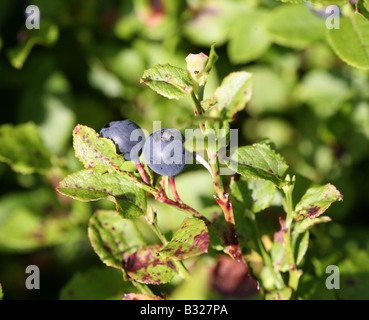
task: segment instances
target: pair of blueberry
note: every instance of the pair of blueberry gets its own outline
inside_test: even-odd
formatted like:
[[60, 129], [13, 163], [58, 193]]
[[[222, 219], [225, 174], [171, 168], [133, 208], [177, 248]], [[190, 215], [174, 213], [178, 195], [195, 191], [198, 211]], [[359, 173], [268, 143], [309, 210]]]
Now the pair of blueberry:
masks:
[[126, 160], [139, 164], [139, 157], [143, 151], [144, 157], [147, 164], [153, 171], [161, 175], [173, 177], [183, 171], [191, 154], [183, 147], [184, 137], [178, 130], [167, 128], [154, 131], [146, 140], [142, 129], [135, 123], [130, 120], [124, 120], [122, 121], [113, 121], [104, 126], [100, 132], [101, 136], [112, 140], [115, 144], [117, 148], [117, 152], [122, 154]]

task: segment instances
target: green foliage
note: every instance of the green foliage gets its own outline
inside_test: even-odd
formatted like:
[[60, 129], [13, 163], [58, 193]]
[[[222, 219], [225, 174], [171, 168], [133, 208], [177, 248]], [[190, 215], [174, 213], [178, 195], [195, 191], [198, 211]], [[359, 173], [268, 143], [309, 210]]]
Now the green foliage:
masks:
[[362, 69], [367, 70], [369, 69], [369, 54], [368, 43], [369, 41], [368, 20], [365, 20], [361, 15], [351, 14], [349, 16], [340, 18], [340, 29], [327, 29], [327, 39], [329, 43], [338, 56], [349, 65]]
[[232, 169], [236, 171], [243, 176], [270, 181], [278, 187], [282, 187], [285, 183], [283, 180], [288, 166], [282, 157], [273, 150], [267, 144], [255, 144], [251, 146], [240, 147], [231, 157], [231, 161], [227, 165]]
[[59, 299], [64, 300], [121, 300], [125, 291], [135, 291], [134, 286], [128, 282], [124, 282], [121, 274], [118, 270], [109, 268], [95, 268], [90, 269], [83, 273], [77, 273], [65, 284], [60, 293]]
[[[39, 298], [34, 291], [26, 291], [17, 279], [24, 279], [24, 260], [42, 265], [42, 276], [55, 278], [39, 291], [43, 298], [80, 299], [250, 299], [244, 279], [256, 278], [260, 286], [259, 299], [361, 299], [366, 297], [368, 280], [367, 229], [368, 190], [366, 186], [369, 139], [369, 76], [368, 1], [358, 0], [355, 7], [346, 0], [314, 0], [311, 7], [299, 0], [273, 1], [124, 1], [118, 4], [103, 2], [53, 2], [37, 1], [41, 14], [41, 29], [25, 30], [24, 9], [17, 1], [4, 1], [0, 15], [0, 66], [1, 72], [0, 89], [4, 104], [0, 129], [0, 271], [6, 299]], [[154, 174], [142, 163], [150, 184], [144, 183], [135, 165], [116, 152], [114, 143], [97, 135], [106, 122], [130, 118], [150, 133], [153, 120], [162, 120], [162, 127], [201, 129], [201, 137], [207, 137], [207, 129], [225, 129], [227, 145], [231, 129], [238, 129], [238, 147], [229, 149], [230, 161], [220, 159], [207, 171], [196, 164], [190, 165], [175, 180], [182, 203], [177, 202], [165, 179]], [[330, 21], [313, 12], [332, 4], [340, 6], [339, 29], [328, 29]], [[328, 290], [325, 285], [327, 265], [337, 265], [340, 270], [340, 290]], [[218, 257], [245, 261], [249, 269], [241, 280], [235, 264], [225, 269]], [[217, 159], [216, 145], [204, 144], [206, 162]], [[236, 173], [230, 177], [217, 175], [217, 165], [226, 165]], [[341, 199], [346, 198], [342, 205], [330, 205]], [[225, 137], [217, 133], [218, 142]], [[329, 217], [324, 214], [329, 207]]]
[[51, 155], [44, 145], [38, 129], [33, 123], [27, 123], [16, 126], [10, 125], [3, 125], [0, 130], [0, 142], [1, 146], [0, 156], [0, 160], [9, 164], [15, 171], [27, 174], [35, 172], [45, 173], [51, 166]]

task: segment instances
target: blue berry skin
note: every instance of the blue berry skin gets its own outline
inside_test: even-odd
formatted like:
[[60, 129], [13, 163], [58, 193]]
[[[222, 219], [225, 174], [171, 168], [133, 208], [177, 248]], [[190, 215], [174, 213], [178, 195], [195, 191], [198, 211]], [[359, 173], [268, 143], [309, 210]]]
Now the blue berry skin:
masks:
[[185, 140], [182, 134], [178, 130], [165, 128], [157, 130], [148, 137], [144, 145], [143, 150], [144, 157], [148, 166], [155, 172], [160, 175], [169, 176], [174, 176], [183, 171], [187, 163], [191, 162], [192, 154], [184, 148], [183, 144]]
[[144, 143], [145, 139], [144, 133], [140, 127], [135, 123], [130, 120], [125, 120], [121, 121], [113, 121], [107, 124], [101, 129], [100, 134], [102, 137], [111, 139], [114, 143], [117, 149], [117, 153], [122, 154], [127, 161], [134, 161], [135, 163], [139, 163], [139, 157], [142, 152], [142, 147]]

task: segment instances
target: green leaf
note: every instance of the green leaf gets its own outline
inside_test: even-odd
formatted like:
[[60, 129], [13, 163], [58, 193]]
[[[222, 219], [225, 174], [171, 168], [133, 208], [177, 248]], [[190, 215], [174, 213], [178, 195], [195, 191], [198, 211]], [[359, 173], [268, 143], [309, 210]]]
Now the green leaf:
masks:
[[356, 14], [350, 14], [352, 15], [340, 17], [340, 29], [327, 29], [326, 34], [328, 42], [336, 54], [345, 62], [351, 66], [365, 70], [369, 69], [369, 23], [363, 16]]
[[245, 177], [241, 177], [239, 181], [232, 180], [230, 184], [231, 194], [234, 199], [232, 202], [234, 209], [241, 213], [246, 209], [251, 209], [254, 213], [259, 212], [270, 206], [270, 204], [274, 197], [276, 192], [275, 186], [272, 182], [263, 180], [259, 180]]
[[338, 201], [342, 201], [343, 197], [333, 184], [327, 184], [323, 186], [309, 188], [298, 204], [297, 204], [295, 209], [294, 216], [295, 221], [297, 221], [308, 218], [315, 218], [319, 216], [324, 213], [333, 202]]
[[232, 63], [237, 64], [242, 64], [250, 62], [257, 59], [265, 53], [271, 44], [269, 34], [266, 29], [266, 13], [263, 11], [255, 11], [241, 16], [241, 19], [235, 23], [230, 32], [230, 40], [227, 48], [229, 57]]
[[4, 295], [3, 292], [2, 286], [0, 282], [0, 300], [3, 300]]
[[296, 91], [302, 102], [308, 103], [317, 115], [321, 118], [326, 118], [335, 114], [343, 104], [350, 96], [350, 90], [348, 84], [342, 79], [334, 76], [330, 73], [320, 70], [312, 70], [306, 74], [298, 86]]
[[274, 9], [269, 18], [268, 30], [274, 42], [280, 45], [300, 49], [305, 48], [317, 41], [324, 38], [325, 20], [320, 18], [312, 12], [308, 10], [304, 4], [293, 5], [287, 4]]
[[158, 296], [151, 295], [139, 293], [125, 293], [122, 300], [164, 300], [164, 299]]
[[117, 172], [97, 173], [91, 170], [82, 170], [68, 176], [61, 181], [57, 190], [63, 194], [78, 200], [87, 201], [92, 201], [107, 198], [116, 202], [116, 209], [123, 218], [134, 218], [139, 216], [146, 211], [146, 198], [144, 190], [138, 187], [132, 180], [122, 173]]
[[299, 233], [293, 234], [292, 239], [292, 246], [294, 253], [295, 257], [296, 265], [300, 264], [307, 251], [309, 243], [309, 232], [308, 230], [303, 233]]
[[62, 214], [61, 213], [63, 209], [57, 205], [58, 201], [53, 190], [49, 189], [37, 188], [36, 190], [11, 193], [2, 196], [0, 200], [0, 251], [17, 253], [29, 252], [40, 248], [68, 242], [70, 239], [76, 236], [76, 229], [77, 225], [72, 221], [71, 216]]
[[129, 255], [124, 257], [125, 261], [125, 269], [129, 276], [133, 279], [139, 282], [149, 284], [158, 284], [170, 282], [177, 273], [175, 265], [171, 262], [171, 258], [161, 256], [159, 253], [162, 246], [158, 244], [148, 246], [143, 246], [137, 251]]
[[276, 271], [280, 271], [285, 272], [288, 270], [288, 263], [285, 254], [285, 250], [283, 244], [277, 241], [274, 241], [271, 248], [270, 253], [272, 260], [273, 266]]
[[292, 289], [288, 287], [285, 287], [285, 288], [278, 290], [274, 290], [270, 292], [267, 293], [265, 299], [268, 300], [288, 300], [291, 298], [292, 294]]
[[0, 143], [1, 147], [0, 152], [0, 161], [8, 163], [13, 170], [24, 174], [28, 174], [36, 172], [45, 173], [51, 168], [50, 154], [44, 145], [37, 126], [33, 123], [30, 122], [14, 126], [15, 125], [5, 124], [0, 127]]
[[218, 107], [220, 111], [224, 112], [227, 117], [231, 118], [238, 112], [244, 109], [246, 105], [250, 100], [252, 95], [252, 74], [244, 71], [234, 72], [228, 75], [223, 81], [220, 87], [216, 88], [215, 95], [218, 100]]
[[217, 106], [218, 102], [217, 98], [214, 96], [213, 96], [201, 101], [201, 105], [202, 107], [205, 111], [210, 109], [216, 106]]
[[121, 271], [115, 269], [103, 267], [101, 268], [94, 267], [84, 272], [77, 272], [67, 283], [60, 292], [59, 299], [64, 300], [120, 300], [125, 291], [136, 291], [135, 287], [129, 282], [124, 282]]
[[170, 99], [178, 99], [184, 96], [186, 92], [190, 92], [194, 84], [188, 71], [184, 69], [167, 64], [163, 65], [157, 65], [152, 68], [145, 71], [140, 81], [148, 85], [152, 89], [158, 93]]
[[178, 229], [174, 234], [170, 242], [160, 250], [160, 254], [164, 256], [170, 257], [176, 260], [181, 260], [186, 259], [192, 256], [200, 255], [207, 252], [209, 244], [209, 234], [207, 228], [205, 224], [202, 220], [193, 218], [188, 218], [187, 216]]
[[308, 230], [312, 228], [314, 226], [321, 223], [326, 223], [331, 221], [331, 218], [327, 216], [321, 216], [323, 217], [313, 218], [307, 218], [301, 221], [296, 222], [294, 226], [293, 233], [303, 233]]
[[365, 19], [369, 21], [369, 0], [358, 0], [356, 3], [356, 12], [362, 15]]
[[26, 32], [26, 40], [21, 44], [8, 50], [8, 57], [11, 63], [15, 68], [20, 69], [22, 68], [33, 47], [36, 45], [50, 46], [54, 44], [57, 40], [59, 36], [59, 31], [57, 26], [53, 24], [49, 23], [44, 23], [41, 21], [42, 26], [38, 29], [28, 30]]
[[103, 262], [107, 265], [124, 270], [124, 256], [136, 251], [144, 244], [143, 238], [133, 222], [127, 219], [122, 219], [115, 211], [99, 210], [90, 218], [88, 233], [91, 244], [94, 250], [101, 260]]
[[93, 129], [83, 125], [77, 125], [73, 132], [73, 146], [75, 151], [75, 155], [84, 165], [86, 169], [94, 168], [94, 171], [107, 172], [111, 172], [124, 170], [125, 166], [125, 161], [123, 155], [117, 154], [116, 151], [116, 147], [112, 140], [100, 137]]
[[226, 163], [229, 168], [246, 177], [270, 181], [280, 188], [285, 185], [284, 178], [288, 166], [282, 157], [273, 150], [272, 150], [270, 146], [265, 144], [253, 144], [255, 145], [241, 147], [229, 158], [232, 160]]

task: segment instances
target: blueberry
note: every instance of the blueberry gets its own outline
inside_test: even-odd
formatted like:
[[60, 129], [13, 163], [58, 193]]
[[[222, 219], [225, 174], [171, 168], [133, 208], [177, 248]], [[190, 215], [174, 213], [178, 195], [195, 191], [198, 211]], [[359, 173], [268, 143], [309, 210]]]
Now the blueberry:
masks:
[[184, 148], [183, 144], [185, 140], [182, 134], [177, 129], [158, 129], [148, 137], [143, 148], [144, 157], [148, 166], [155, 172], [161, 175], [169, 176], [173, 177], [183, 171], [187, 163], [191, 160], [192, 154]]
[[139, 157], [142, 152], [142, 147], [144, 143], [145, 139], [144, 133], [140, 127], [135, 123], [129, 120], [125, 120], [121, 121], [113, 121], [107, 124], [101, 129], [100, 134], [102, 137], [111, 139], [115, 144], [117, 149], [117, 153], [122, 154], [127, 161], [134, 161], [135, 163], [139, 163]]

